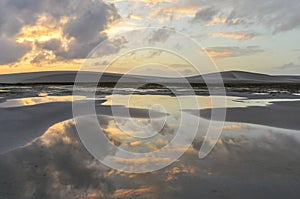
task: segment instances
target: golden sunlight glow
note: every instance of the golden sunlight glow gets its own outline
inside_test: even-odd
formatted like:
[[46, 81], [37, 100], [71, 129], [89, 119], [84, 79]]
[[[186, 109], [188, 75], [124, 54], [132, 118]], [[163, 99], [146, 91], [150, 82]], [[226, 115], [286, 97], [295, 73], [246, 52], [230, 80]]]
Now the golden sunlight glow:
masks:
[[[12, 65], [2, 65], [1, 67], [0, 74], [5, 74], [22, 73], [27, 72], [46, 71], [68, 71], [79, 70], [81, 66], [82, 62], [82, 60], [76, 60], [66, 61], [56, 60], [55, 62], [51, 63], [42, 63], [42, 68], [41, 65], [30, 64], [30, 57], [29, 60], [21, 60], [18, 62]], [[25, 56], [28, 57], [28, 56], [29, 55]]]
[[[122, 20], [115, 23], [113, 23], [107, 26], [107, 28], [102, 32], [112, 37], [115, 35], [121, 34], [125, 32], [136, 30], [137, 26], [137, 24], [135, 22], [126, 20]], [[133, 19], [139, 20], [139, 15], [131, 15], [129, 16]]]
[[36, 24], [23, 26], [15, 39], [17, 43], [29, 45], [32, 47], [32, 50], [25, 54], [21, 59], [14, 63], [1, 66], [0, 74], [16, 73], [25, 72], [45, 71], [62, 70], [78, 70], [82, 64], [82, 60], [77, 59], [71, 60], [64, 60], [58, 59], [53, 51], [40, 48], [37, 44], [42, 44], [50, 41], [54, 39], [59, 41], [61, 45], [58, 47], [65, 51], [69, 50], [69, 45], [75, 38], [67, 38], [63, 33], [63, 26], [72, 18], [68, 17], [62, 17], [58, 20], [54, 18], [47, 14], [43, 14], [38, 17]]
[[215, 48], [206, 48], [207, 53], [214, 59], [225, 58], [229, 57], [231, 56], [233, 52], [229, 50], [225, 49], [222, 50], [224, 51], [220, 51], [213, 49]]
[[215, 32], [217, 33], [213, 33], [212, 36], [215, 37], [223, 37], [227, 38], [242, 39], [240, 40], [247, 39], [252, 39], [256, 38], [256, 35], [250, 35], [245, 32], [227, 32], [229, 33], [225, 32]]
[[197, 12], [199, 8], [195, 7], [188, 7], [172, 6], [165, 6], [167, 7], [162, 7], [156, 10], [154, 13], [158, 14], [167, 13], [184, 13], [186, 18], [187, 15], [188, 16], [194, 16], [195, 14], [195, 12]]
[[[158, 50], [144, 49], [125, 54], [112, 62], [106, 69], [107, 72], [113, 72], [117, 71], [120, 73], [129, 73], [154, 75], [158, 75], [168, 77], [174, 77], [174, 72], [171, 71], [161, 70], [161, 67], [156, 67], [161, 65], [169, 67], [173, 70], [177, 71], [182, 74], [186, 75], [195, 74], [197, 73], [196, 69], [184, 59], [174, 54], [164, 51]], [[103, 58], [101, 57], [100, 59], [96, 59], [91, 62], [91, 70], [96, 70], [100, 68], [96, 63], [100, 63]], [[138, 66], [142, 66], [139, 69]]]
[[68, 18], [64, 17], [58, 21], [57, 21], [48, 15], [45, 14], [40, 16], [39, 17], [36, 24], [32, 26], [24, 26], [21, 30], [16, 40], [18, 43], [33, 42], [31, 43], [38, 42], [46, 42], [51, 40], [52, 39], [57, 39], [61, 41], [62, 45], [63, 48], [67, 49], [69, 42], [70, 44], [70, 40], [63, 36], [62, 24], [63, 25], [68, 22]]
[[151, 18], [155, 17], [160, 23], [171, 20], [177, 20], [183, 18], [189, 17], [193, 17], [197, 11], [199, 9], [195, 7], [189, 7], [171, 6], [164, 6], [166, 7], [161, 7], [154, 11], [155, 12], [150, 13], [148, 17]]
[[212, 21], [206, 24], [206, 26], [214, 26], [220, 24], [224, 24], [226, 22], [227, 18], [226, 17], [222, 17], [214, 16]]
[[20, 43], [23, 43], [27, 41], [32, 42], [38, 41], [39, 42], [43, 42], [48, 41], [52, 39], [59, 39], [61, 38], [61, 34], [60, 30], [52, 30], [46, 27], [40, 26], [24, 26], [21, 31], [19, 36], [16, 41]]

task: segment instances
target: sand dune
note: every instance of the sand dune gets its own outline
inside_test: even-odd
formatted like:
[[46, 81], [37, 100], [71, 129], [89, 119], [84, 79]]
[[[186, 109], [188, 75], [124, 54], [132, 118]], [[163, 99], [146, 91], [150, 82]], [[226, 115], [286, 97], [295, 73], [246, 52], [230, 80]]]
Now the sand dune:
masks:
[[[222, 72], [220, 73], [223, 80], [225, 84], [235, 83], [242, 84], [269, 83], [300, 83], [300, 77], [298, 76], [275, 76], [263, 74], [247, 72], [239, 71], [228, 71], [226, 72]], [[210, 73], [212, 74], [204, 74], [202, 78], [201, 76], [189, 77], [188, 80], [193, 83], [202, 83], [203, 81], [203, 77], [206, 79], [211, 80], [218, 79], [219, 75], [215, 73]]]
[[[75, 81], [77, 73], [76, 71], [52, 71], [46, 72], [24, 73], [16, 74], [0, 75], [0, 83], [7, 84], [22, 84], [45, 83], [66, 83], [71, 84]], [[300, 76], [274, 76], [262, 74], [246, 72], [238, 71], [228, 71], [226, 72], [222, 72], [220, 73], [223, 79], [224, 83], [236, 83], [241, 84], [245, 83], [249, 84], [262, 83], [291, 83], [300, 84]], [[167, 78], [148, 76], [129, 75], [125, 77], [127, 82], [147, 82], [151, 83], [160, 82], [176, 83], [180, 82], [180, 79], [174, 78]], [[203, 76], [199, 76], [185, 77], [191, 83], [205, 83], [204, 79], [213, 81], [218, 79], [218, 74], [214, 73], [209, 74], [204, 74]], [[122, 76], [122, 74], [110, 73], [103, 73], [100, 82], [104, 82], [111, 83], [117, 82]], [[88, 82], [97, 79], [100, 75], [100, 73], [94, 72], [80, 72], [84, 80], [83, 82]]]

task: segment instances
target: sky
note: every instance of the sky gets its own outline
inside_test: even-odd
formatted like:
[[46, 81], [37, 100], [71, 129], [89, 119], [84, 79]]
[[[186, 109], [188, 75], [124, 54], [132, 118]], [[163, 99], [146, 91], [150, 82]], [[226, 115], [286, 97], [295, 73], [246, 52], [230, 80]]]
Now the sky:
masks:
[[[190, 65], [189, 59], [200, 60], [196, 67], [208, 67], [206, 62], [209, 58], [218, 71], [238, 70], [272, 74], [300, 74], [300, 0], [294, 0], [234, 0], [114, 0], [1, 0], [0, 5], [0, 74], [42, 71], [69, 70], [100, 70], [119, 73], [126, 73], [136, 65], [151, 64], [143, 73], [155, 68], [154, 63], [170, 66], [186, 75], [193, 75], [193, 69]], [[189, 49], [194, 43], [198, 45], [199, 58], [196, 54], [188, 56], [196, 51], [196, 47]], [[174, 55], [165, 49], [183, 49]], [[89, 59], [94, 59], [93, 66], [85, 67]], [[160, 49], [144, 49], [150, 46], [160, 47]], [[131, 33], [140, 29], [144, 30]], [[108, 70], [106, 65], [111, 65]], [[206, 68], [204, 72], [210, 72]]]

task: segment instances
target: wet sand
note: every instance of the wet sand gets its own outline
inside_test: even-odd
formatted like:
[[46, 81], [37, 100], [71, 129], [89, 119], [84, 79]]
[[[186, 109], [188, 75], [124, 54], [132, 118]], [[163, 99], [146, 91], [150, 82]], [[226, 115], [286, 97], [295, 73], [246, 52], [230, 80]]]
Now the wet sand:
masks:
[[[260, 106], [252, 106], [241, 108], [227, 108], [226, 121], [230, 122], [234, 122], [249, 123], [268, 126], [296, 130], [300, 130], [300, 116], [299, 118], [300, 110], [300, 101], [293, 101], [289, 102], [274, 102], [270, 105], [264, 107]], [[200, 111], [201, 117], [208, 119], [211, 117], [211, 113], [212, 109], [205, 109]], [[196, 113], [197, 110], [186, 110], [191, 113]], [[216, 108], [215, 111], [221, 110], [223, 108]], [[219, 117], [214, 119], [219, 120]]]
[[[36, 104], [38, 105], [16, 107], [4, 108], [0, 108], [0, 137], [1, 135], [0, 144], [0, 154], [17, 148], [23, 146], [28, 143], [35, 139], [44, 134], [47, 129], [57, 123], [73, 118], [72, 107], [72, 102], [51, 102], [53, 103]], [[128, 109], [122, 106], [114, 106], [115, 115], [121, 117], [125, 117], [128, 110], [132, 118], [149, 118], [149, 111], [145, 109], [136, 109], [134, 108]], [[96, 113], [100, 115], [108, 116], [112, 115], [112, 106], [103, 106], [99, 105], [96, 109]], [[87, 112], [85, 106], [89, 106], [90, 101], [84, 101], [80, 102], [82, 114], [91, 114]], [[151, 117], [160, 117], [166, 114], [153, 111], [151, 113]], [[104, 101], [98, 101], [99, 104]]]

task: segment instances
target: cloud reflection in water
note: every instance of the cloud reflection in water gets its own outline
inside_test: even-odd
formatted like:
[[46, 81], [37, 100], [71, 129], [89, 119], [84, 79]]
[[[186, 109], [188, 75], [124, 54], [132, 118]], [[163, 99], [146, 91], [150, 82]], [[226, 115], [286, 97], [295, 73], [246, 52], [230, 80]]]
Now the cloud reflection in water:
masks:
[[[72, 120], [57, 124], [49, 129], [43, 136], [25, 147], [0, 156], [0, 171], [6, 171], [0, 173], [1, 188], [0, 193], [1, 198], [66, 198], [150, 198], [183, 198], [187, 195], [191, 198], [208, 197], [212, 198], [219, 197], [245, 197], [249, 195], [260, 198], [267, 197], [277, 198], [289, 195], [291, 199], [300, 195], [295, 191], [300, 184], [300, 162], [298, 158], [300, 154], [299, 145], [299, 136], [292, 131], [284, 131], [277, 129], [251, 125], [240, 125], [232, 123], [227, 124], [222, 137], [213, 151], [205, 160], [199, 160], [197, 155], [203, 136], [199, 135], [193, 145], [178, 161], [164, 169], [152, 173], [140, 174], [125, 174], [105, 167], [96, 161], [83, 147], [78, 137]], [[113, 136], [115, 132], [111, 130], [110, 118], [106, 117], [107, 122], [102, 125], [107, 127], [106, 132]], [[139, 164], [152, 164], [155, 160], [146, 158]], [[140, 147], [139, 143], [126, 146], [133, 149]], [[137, 165], [141, 160], [130, 159], [126, 161], [137, 161]], [[158, 143], [163, 142], [157, 138]]]

